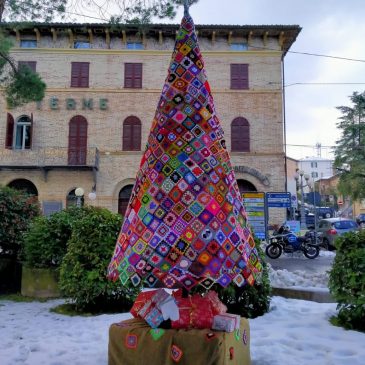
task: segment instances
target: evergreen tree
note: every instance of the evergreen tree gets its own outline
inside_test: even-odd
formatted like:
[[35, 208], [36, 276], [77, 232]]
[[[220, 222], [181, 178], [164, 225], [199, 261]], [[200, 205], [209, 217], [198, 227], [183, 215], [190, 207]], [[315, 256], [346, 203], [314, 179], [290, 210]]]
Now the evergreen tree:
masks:
[[340, 120], [337, 124], [338, 128], [343, 132], [340, 140], [336, 141], [335, 154], [335, 167], [344, 172], [341, 174], [338, 188], [342, 194], [352, 197], [355, 200], [365, 197], [365, 93], [354, 92], [350, 98], [352, 106], [341, 106], [337, 107], [342, 113]]

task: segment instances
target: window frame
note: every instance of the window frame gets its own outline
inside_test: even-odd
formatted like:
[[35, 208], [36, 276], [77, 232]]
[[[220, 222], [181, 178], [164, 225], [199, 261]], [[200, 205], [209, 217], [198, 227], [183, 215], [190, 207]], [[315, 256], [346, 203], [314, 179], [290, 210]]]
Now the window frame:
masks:
[[19, 44], [20, 48], [36, 48], [38, 47], [38, 43], [36, 39], [21, 39]]
[[36, 73], [36, 68], [37, 62], [35, 61], [18, 61], [18, 69], [20, 69], [22, 67], [27, 67], [35, 73]]
[[[33, 121], [33, 116], [32, 113], [30, 118], [28, 115], [23, 115], [19, 117], [16, 121], [14, 125], [13, 135], [12, 148], [15, 150], [30, 150], [32, 147], [32, 143]], [[19, 144], [18, 143], [18, 137], [20, 132], [21, 134], [21, 140]], [[29, 119], [26, 121], [22, 121], [22, 119], [26, 119], [25, 118]], [[27, 136], [28, 134], [28, 141], [26, 141], [27, 137]]]

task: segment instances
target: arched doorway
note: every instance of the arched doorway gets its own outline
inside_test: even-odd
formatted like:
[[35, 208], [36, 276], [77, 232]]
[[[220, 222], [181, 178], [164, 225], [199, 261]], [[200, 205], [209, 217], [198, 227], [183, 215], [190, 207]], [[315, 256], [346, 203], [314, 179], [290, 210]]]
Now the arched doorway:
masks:
[[127, 209], [130, 197], [132, 192], [133, 186], [134, 185], [126, 185], [121, 189], [119, 193], [118, 206], [118, 213], [122, 215], [124, 218], [125, 213]]
[[26, 179], [18, 179], [11, 181], [8, 185], [8, 186], [17, 190], [24, 191], [28, 194], [31, 195], [38, 196], [38, 191], [35, 185], [30, 181]]
[[239, 190], [241, 194], [244, 192], [256, 192], [257, 190], [255, 186], [250, 182], [246, 180], [242, 179], [238, 179], [237, 182]]
[[69, 133], [68, 156], [68, 165], [86, 165], [87, 145], [87, 129], [88, 125], [87, 120], [82, 116], [78, 115], [73, 117], [70, 121], [69, 126]]
[[[68, 208], [72, 206], [76, 206], [77, 204], [77, 200], [78, 198], [75, 193], [76, 188], [74, 189], [72, 189], [68, 194], [66, 198], [66, 208]], [[85, 205], [84, 204], [84, 196], [82, 196], [80, 197], [81, 201], [81, 206]]]

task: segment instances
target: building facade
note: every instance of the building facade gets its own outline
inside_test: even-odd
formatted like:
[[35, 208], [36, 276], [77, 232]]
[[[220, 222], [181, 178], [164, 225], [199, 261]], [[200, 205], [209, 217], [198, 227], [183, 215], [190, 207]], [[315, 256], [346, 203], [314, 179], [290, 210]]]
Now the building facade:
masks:
[[[30, 103], [17, 109], [9, 109], [3, 97], [0, 101], [0, 184], [25, 189], [37, 195], [45, 215], [74, 203], [76, 187], [83, 187], [85, 203], [104, 207], [123, 214], [127, 204], [167, 72], [178, 26], [169, 24], [151, 25], [141, 30], [134, 26], [112, 27], [104, 24], [36, 24], [28, 29], [3, 26], [15, 45], [10, 54], [15, 61], [38, 72], [47, 85], [46, 96], [41, 103]], [[285, 191], [285, 170], [282, 71], [282, 60], [301, 30], [299, 26], [242, 26], [196, 25], [199, 41], [218, 116], [221, 122], [239, 186], [242, 191]], [[188, 82], [191, 69], [181, 69], [181, 81]], [[96, 192], [96, 199], [90, 201], [89, 192]]]

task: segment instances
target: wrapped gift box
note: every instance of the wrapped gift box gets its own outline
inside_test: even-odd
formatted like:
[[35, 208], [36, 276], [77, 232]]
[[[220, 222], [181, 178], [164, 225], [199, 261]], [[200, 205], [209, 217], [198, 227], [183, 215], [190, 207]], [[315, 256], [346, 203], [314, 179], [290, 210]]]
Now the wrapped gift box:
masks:
[[178, 306], [179, 310], [179, 320], [171, 322], [171, 327], [175, 329], [198, 328], [198, 329], [211, 328], [213, 321], [213, 312], [212, 312], [209, 299], [202, 297], [199, 295], [194, 295], [187, 298], [176, 298], [176, 302]]
[[240, 316], [234, 314], [226, 313], [225, 314], [221, 314], [213, 316], [213, 322], [212, 329], [217, 330], [228, 332], [232, 332], [239, 328], [240, 324]]
[[226, 313], [227, 309], [227, 308], [220, 300], [216, 291], [210, 290], [204, 296], [204, 298], [207, 298], [210, 302], [213, 315], [217, 315], [219, 314]]

